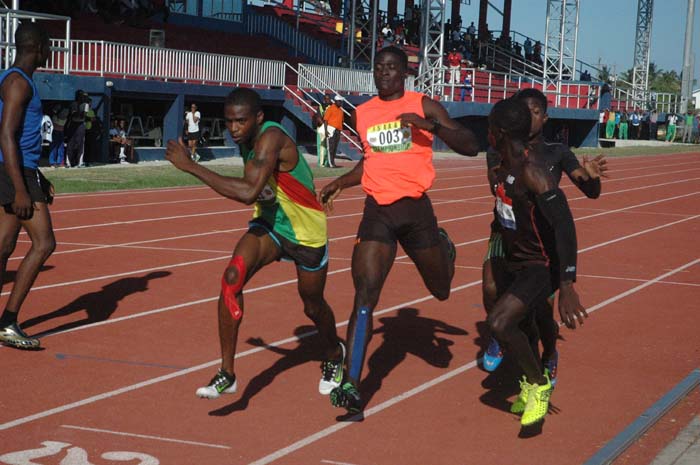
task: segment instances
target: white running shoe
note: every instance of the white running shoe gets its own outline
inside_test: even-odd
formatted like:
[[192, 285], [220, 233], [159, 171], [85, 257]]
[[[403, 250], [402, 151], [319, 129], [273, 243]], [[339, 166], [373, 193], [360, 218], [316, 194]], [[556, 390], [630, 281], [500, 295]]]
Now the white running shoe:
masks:
[[196, 393], [197, 397], [211, 399], [216, 399], [222, 394], [232, 394], [236, 392], [237, 388], [237, 381], [234, 374], [232, 377], [221, 368], [211, 380], [208, 385], [197, 389]]

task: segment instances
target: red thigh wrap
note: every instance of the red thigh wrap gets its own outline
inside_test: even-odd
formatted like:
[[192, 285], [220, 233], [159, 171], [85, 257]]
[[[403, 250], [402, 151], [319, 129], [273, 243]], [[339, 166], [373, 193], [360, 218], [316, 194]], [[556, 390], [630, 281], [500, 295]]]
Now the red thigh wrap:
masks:
[[235, 268], [237, 271], [237, 276], [238, 278], [235, 283], [229, 284], [226, 279], [226, 270], [222, 277], [222, 284], [221, 284], [224, 303], [229, 310], [234, 320], [239, 320], [242, 316], [242, 310], [238, 304], [236, 296], [241, 290], [245, 281], [246, 271], [246, 267], [242, 257], [240, 256], [234, 256], [228, 264], [227, 268]]

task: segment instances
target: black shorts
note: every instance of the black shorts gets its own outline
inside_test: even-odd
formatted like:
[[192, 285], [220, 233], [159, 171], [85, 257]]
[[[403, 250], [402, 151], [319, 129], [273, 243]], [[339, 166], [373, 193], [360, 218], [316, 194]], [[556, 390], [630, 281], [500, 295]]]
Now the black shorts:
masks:
[[306, 271], [318, 271], [326, 267], [329, 258], [328, 251], [328, 244], [318, 248], [295, 244], [274, 231], [267, 222], [259, 218], [257, 218], [249, 222], [249, 232], [256, 234], [254, 230], [263, 231], [271, 237], [280, 250], [281, 254], [278, 260], [282, 260], [294, 262], [296, 266]]
[[[30, 196], [32, 202], [37, 202], [50, 204], [54, 200], [50, 193], [50, 183], [38, 169], [23, 168], [23, 177], [25, 186]], [[15, 197], [15, 189], [11, 179], [5, 168], [4, 163], [0, 163], [0, 203], [8, 213], [12, 212], [8, 209]]]
[[502, 274], [503, 278], [505, 282], [499, 283], [498, 288], [506, 290], [502, 294], [507, 293], [513, 295], [522, 301], [528, 309], [532, 308], [533, 303], [540, 302], [545, 300], [554, 293], [555, 289], [552, 283], [552, 274], [550, 268], [544, 265], [525, 265], [513, 270], [509, 270]]
[[436, 219], [430, 199], [424, 193], [419, 199], [404, 197], [388, 205], [379, 205], [373, 197], [368, 196], [365, 201], [363, 216], [357, 234], [357, 241], [376, 241], [385, 243], [394, 244], [398, 241], [405, 250], [425, 249], [439, 245], [441, 240]]
[[187, 140], [190, 141], [197, 141], [200, 139], [200, 135], [201, 135], [200, 131], [196, 131], [198, 132], [189, 132], [187, 135]]

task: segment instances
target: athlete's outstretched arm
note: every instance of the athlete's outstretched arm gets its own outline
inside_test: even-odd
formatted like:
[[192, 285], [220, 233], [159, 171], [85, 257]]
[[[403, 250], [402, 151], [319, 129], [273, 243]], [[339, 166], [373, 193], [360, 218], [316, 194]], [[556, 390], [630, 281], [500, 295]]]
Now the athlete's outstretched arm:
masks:
[[285, 137], [281, 131], [275, 128], [269, 128], [258, 140], [255, 145], [255, 157], [245, 164], [243, 178], [223, 176], [214, 172], [190, 159], [190, 151], [181, 139], [177, 141], [173, 140], [168, 141], [166, 153], [166, 159], [179, 169], [196, 177], [223, 196], [250, 205], [255, 202], [278, 163], [280, 152], [285, 141]]
[[601, 192], [601, 177], [607, 177], [606, 171], [608, 170], [606, 156], [601, 154], [591, 160], [585, 155], [583, 157], [583, 167], [578, 161], [573, 153], [569, 151], [562, 162], [566, 172], [570, 179], [588, 198], [595, 199], [599, 197]]
[[564, 193], [556, 184], [551, 175], [543, 167], [528, 163], [523, 171], [523, 179], [528, 190], [535, 195], [537, 205], [540, 211], [553, 228], [555, 237], [556, 248], [560, 266], [559, 275], [560, 280], [559, 311], [563, 322], [568, 328], [575, 329], [577, 319], [579, 324], [583, 324], [583, 317], [588, 317], [585, 309], [581, 304], [573, 285], [576, 279], [577, 265], [577, 242], [575, 224]]
[[406, 113], [399, 116], [403, 124], [412, 125], [424, 130], [432, 132], [440, 138], [447, 144], [449, 148], [462, 155], [471, 156], [476, 156], [478, 152], [478, 142], [474, 133], [449, 117], [448, 113], [441, 104], [427, 97], [423, 97], [422, 104], [425, 118], [422, 118], [418, 115], [414, 113]]

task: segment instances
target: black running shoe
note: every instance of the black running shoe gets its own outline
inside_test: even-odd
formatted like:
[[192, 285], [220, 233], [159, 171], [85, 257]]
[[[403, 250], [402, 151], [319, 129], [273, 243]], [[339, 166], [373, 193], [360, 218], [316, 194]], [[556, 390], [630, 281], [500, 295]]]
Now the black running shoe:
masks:
[[6, 345], [25, 350], [35, 350], [40, 349], [40, 342], [38, 338], [29, 337], [19, 326], [16, 322], [0, 329], [0, 342]]
[[333, 389], [330, 394], [330, 399], [333, 406], [341, 408], [345, 408], [348, 412], [353, 414], [361, 412], [362, 408], [360, 396], [358, 391], [352, 383], [346, 382], [340, 387]]

